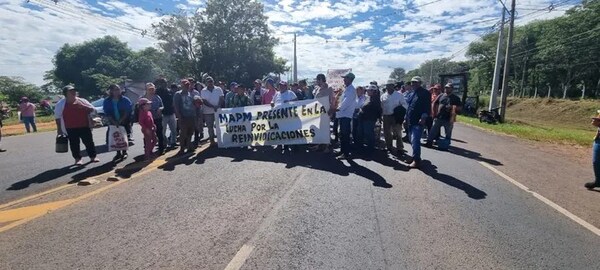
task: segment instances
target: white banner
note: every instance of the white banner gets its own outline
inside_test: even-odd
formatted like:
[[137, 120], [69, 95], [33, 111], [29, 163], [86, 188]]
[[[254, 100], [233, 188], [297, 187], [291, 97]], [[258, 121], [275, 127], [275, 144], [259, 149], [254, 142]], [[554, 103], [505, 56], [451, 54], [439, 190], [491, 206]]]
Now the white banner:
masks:
[[342, 89], [344, 88], [344, 82], [342, 76], [352, 71], [352, 69], [328, 69], [326, 77], [327, 83], [333, 90]]
[[291, 102], [273, 107], [269, 105], [248, 106], [244, 107], [219, 109], [215, 114], [217, 126], [217, 134], [218, 146], [222, 148], [248, 146], [307, 144], [330, 144], [330, 119], [327, 113], [329, 106], [328, 97], [324, 98]]

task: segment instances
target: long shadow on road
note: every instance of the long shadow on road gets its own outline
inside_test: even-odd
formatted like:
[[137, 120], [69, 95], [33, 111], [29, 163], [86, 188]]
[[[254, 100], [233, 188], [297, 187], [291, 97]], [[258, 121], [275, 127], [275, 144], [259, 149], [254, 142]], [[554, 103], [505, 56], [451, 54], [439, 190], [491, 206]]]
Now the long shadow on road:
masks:
[[464, 191], [468, 196], [470, 198], [477, 200], [484, 199], [487, 197], [487, 193], [477, 188], [454, 177], [443, 173], [439, 173], [436, 166], [429, 161], [423, 159], [421, 166], [421, 171], [432, 178], [445, 184]]
[[[299, 150], [292, 152], [278, 150], [268, 147], [260, 147], [255, 149], [239, 148], [228, 149], [218, 148], [210, 148], [202, 152], [195, 156], [189, 155], [180, 156], [166, 161], [168, 162], [158, 168], [167, 171], [174, 171], [176, 166], [181, 165], [204, 164], [206, 160], [221, 157], [232, 158], [231, 162], [240, 162], [248, 160], [285, 164], [285, 168], [303, 167], [327, 172], [342, 176], [348, 176], [352, 173], [372, 181], [374, 186], [388, 188], [393, 187], [382, 176], [375, 172], [362, 166], [351, 160], [348, 161], [351, 166], [346, 166], [343, 162], [335, 158], [329, 154], [308, 152], [301, 146]], [[390, 160], [386, 157], [378, 156], [372, 160], [394, 168], [396, 170], [402, 170], [406, 171], [409, 169], [396, 161]]]
[[482, 161], [494, 166], [502, 166], [503, 164], [499, 161], [492, 159], [483, 157], [480, 153], [465, 149], [452, 146], [449, 147], [449, 152], [460, 156], [478, 161]]
[[43, 172], [31, 178], [20, 181], [12, 184], [7, 190], [21, 190], [27, 188], [32, 184], [39, 184], [48, 182], [59, 178], [74, 172], [84, 169], [86, 167], [80, 166], [74, 166], [70, 165], [62, 168], [54, 169]]

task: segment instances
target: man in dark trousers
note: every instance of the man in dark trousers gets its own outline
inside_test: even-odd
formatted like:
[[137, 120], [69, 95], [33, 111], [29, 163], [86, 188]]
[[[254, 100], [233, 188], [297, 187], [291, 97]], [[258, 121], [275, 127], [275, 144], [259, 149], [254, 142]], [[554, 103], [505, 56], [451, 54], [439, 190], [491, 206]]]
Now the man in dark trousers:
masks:
[[408, 127], [408, 132], [413, 151], [412, 155], [413, 159], [412, 163], [410, 164], [410, 168], [417, 168], [420, 166], [421, 158], [421, 139], [426, 121], [430, 114], [431, 110], [431, 94], [421, 86], [422, 80], [420, 76], [416, 76], [411, 79], [411, 84], [413, 89], [412, 93], [407, 95], [407, 99], [408, 107], [406, 115], [406, 120]]

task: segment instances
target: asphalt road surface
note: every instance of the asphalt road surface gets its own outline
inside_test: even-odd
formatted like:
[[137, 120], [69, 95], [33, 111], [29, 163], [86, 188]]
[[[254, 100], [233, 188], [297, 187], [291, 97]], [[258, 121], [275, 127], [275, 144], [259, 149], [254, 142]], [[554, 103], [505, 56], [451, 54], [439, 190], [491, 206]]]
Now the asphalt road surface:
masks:
[[[539, 160], [516, 160], [502, 149], [487, 149], [479, 143], [489, 138], [508, 145], [521, 143], [457, 124], [452, 152], [444, 152], [423, 148], [425, 161], [421, 170], [409, 170], [404, 160], [381, 153], [369, 160], [338, 161], [331, 154], [299, 152], [285, 153], [270, 148], [246, 149], [224, 149], [200, 147], [196, 154], [173, 158], [171, 153], [153, 162], [135, 162], [132, 158], [143, 154], [138, 127], [134, 127], [137, 145], [131, 147], [129, 159], [119, 164], [109, 162], [114, 153], [100, 153], [101, 163], [73, 169], [70, 154], [54, 154], [54, 133], [44, 133], [3, 139], [4, 147], [10, 151], [0, 155], [0, 269], [600, 269], [600, 237], [595, 231], [598, 207], [575, 207], [580, 197], [597, 206], [600, 193], [583, 191], [578, 181], [562, 195], [578, 197], [561, 201], [552, 190], [538, 189], [533, 177], [520, 177], [530, 164], [536, 167], [549, 165]], [[540, 193], [531, 193], [484, 166], [482, 161]], [[104, 129], [94, 131], [96, 144], [103, 145]], [[561, 212], [539, 198], [540, 194], [564, 208]], [[75, 183], [85, 179], [99, 180], [97, 184], [82, 187]], [[572, 219], [569, 213], [590, 223], [591, 229]], [[561, 168], [541, 168], [560, 176]], [[110, 183], [104, 180], [116, 175], [120, 181]]]

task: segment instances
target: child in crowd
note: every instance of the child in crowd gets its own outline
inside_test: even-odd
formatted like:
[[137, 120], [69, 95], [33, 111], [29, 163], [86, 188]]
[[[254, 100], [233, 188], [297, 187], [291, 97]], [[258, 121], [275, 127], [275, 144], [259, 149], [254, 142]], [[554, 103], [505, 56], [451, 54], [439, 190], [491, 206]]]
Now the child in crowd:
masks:
[[142, 97], [139, 101], [139, 107], [140, 109], [138, 121], [142, 129], [142, 132], [144, 136], [145, 158], [150, 159], [153, 157], [152, 152], [156, 144], [158, 139], [156, 135], [156, 127], [150, 110], [151, 108], [152, 101]]

